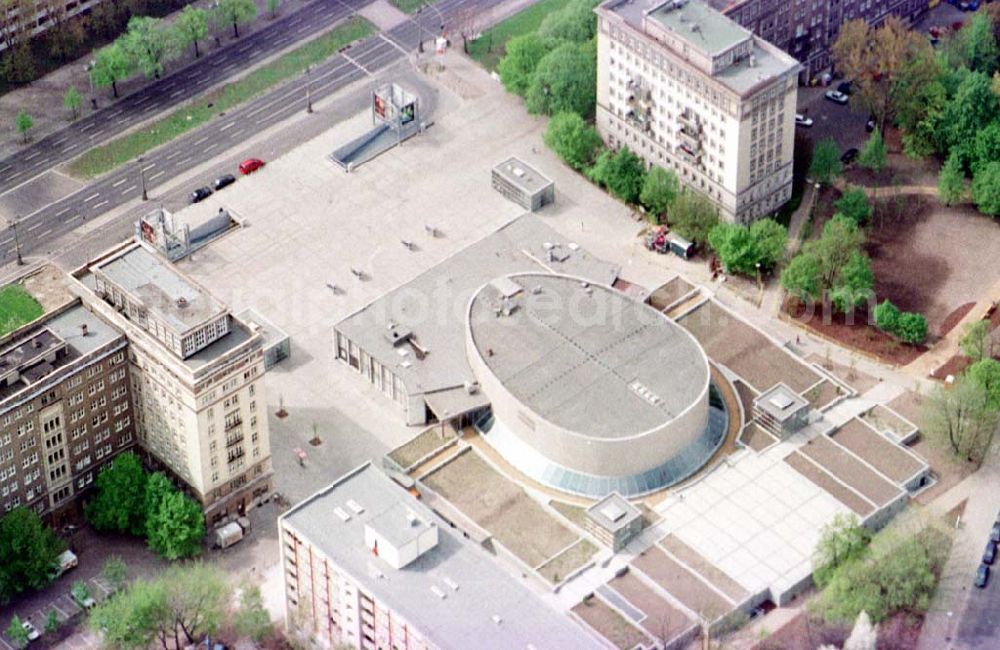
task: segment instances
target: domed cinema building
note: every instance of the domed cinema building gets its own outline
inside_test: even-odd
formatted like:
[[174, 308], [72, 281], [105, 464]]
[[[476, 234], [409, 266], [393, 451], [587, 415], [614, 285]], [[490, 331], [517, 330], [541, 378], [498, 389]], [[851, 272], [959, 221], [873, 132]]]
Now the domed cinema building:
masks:
[[707, 355], [692, 335], [662, 313], [610, 287], [563, 274], [523, 273], [498, 277], [477, 289], [470, 300], [466, 316], [465, 345], [471, 371], [491, 406], [476, 420], [476, 428], [507, 462], [532, 479], [557, 490], [599, 499], [614, 491], [632, 498], [670, 486], [698, 471], [719, 447], [727, 431], [728, 415], [713, 386]]

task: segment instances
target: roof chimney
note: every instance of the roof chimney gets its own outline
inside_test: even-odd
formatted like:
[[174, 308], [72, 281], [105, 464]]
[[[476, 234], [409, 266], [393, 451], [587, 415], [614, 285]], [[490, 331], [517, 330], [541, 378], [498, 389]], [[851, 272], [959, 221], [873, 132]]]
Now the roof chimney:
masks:
[[188, 301], [186, 297], [180, 296], [182, 297], [177, 298], [176, 303], [177, 307], [182, 309], [188, 306]]
[[85, 337], [88, 336], [88, 326], [85, 322], [80, 325], [81, 332], [81, 336]]

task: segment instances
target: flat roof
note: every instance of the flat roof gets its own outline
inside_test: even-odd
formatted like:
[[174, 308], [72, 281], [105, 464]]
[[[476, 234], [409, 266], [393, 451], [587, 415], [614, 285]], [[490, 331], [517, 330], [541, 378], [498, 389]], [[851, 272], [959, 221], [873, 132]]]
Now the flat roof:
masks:
[[754, 406], [766, 412], [781, 423], [808, 406], [809, 402], [782, 382], [778, 383], [757, 397], [754, 401]]
[[708, 384], [709, 370], [706, 356], [693, 336], [660, 312], [609, 287], [581, 282], [578, 278], [548, 274], [523, 274], [510, 278], [523, 287], [522, 293], [504, 300], [493, 284], [487, 284], [473, 298], [469, 313], [471, 337], [485, 364], [517, 399], [543, 419], [566, 429], [599, 438], [614, 439], [649, 431], [671, 421], [697, 402]]
[[268, 319], [252, 308], [247, 308], [237, 314], [236, 317], [245, 323], [254, 331], [258, 333], [262, 336], [264, 347], [268, 348], [273, 345], [283, 342], [289, 338], [288, 334]]
[[604, 498], [590, 506], [586, 511], [586, 515], [605, 529], [613, 532], [625, 527], [637, 517], [641, 517], [641, 511], [617, 492], [612, 492]]
[[512, 184], [531, 194], [536, 192], [552, 184], [551, 180], [532, 167], [516, 157], [510, 157], [492, 169]]
[[[538, 217], [529, 213], [515, 219], [421, 274], [408, 283], [396, 288], [339, 322], [335, 328], [403, 381], [410, 396], [459, 387], [476, 380], [469, 366], [465, 346], [465, 311], [474, 293], [489, 280], [519, 272], [551, 270], [589, 279], [596, 283], [610, 284], [617, 276], [620, 267], [594, 257], [554, 231]], [[385, 335], [393, 329], [407, 332], [426, 354], [399, 354], [408, 346], [396, 344]], [[546, 244], [561, 251], [562, 261], [548, 261]]]
[[132, 296], [169, 326], [182, 335], [197, 326], [226, 312], [225, 306], [206, 291], [148, 250], [137, 244], [105, 262], [98, 262], [93, 268]]
[[[600, 648], [598, 641], [524, 585], [522, 580], [499, 567], [486, 551], [456, 532], [371, 463], [367, 463], [296, 506], [281, 517], [283, 521], [377, 598], [402, 616], [433, 644], [441, 648], [521, 649]], [[402, 569], [394, 569], [383, 559], [375, 555], [365, 546], [364, 529], [371, 521], [404, 505], [419, 517], [438, 525], [439, 543]], [[349, 500], [364, 508], [360, 514], [350, 507]], [[335, 512], [338, 508], [350, 515], [346, 521]]]
[[649, 19], [654, 20], [689, 43], [694, 47], [711, 55], [725, 51], [751, 37], [751, 33], [737, 23], [716, 10], [698, 1], [686, 0], [679, 6], [672, 0], [667, 0], [645, 14]]

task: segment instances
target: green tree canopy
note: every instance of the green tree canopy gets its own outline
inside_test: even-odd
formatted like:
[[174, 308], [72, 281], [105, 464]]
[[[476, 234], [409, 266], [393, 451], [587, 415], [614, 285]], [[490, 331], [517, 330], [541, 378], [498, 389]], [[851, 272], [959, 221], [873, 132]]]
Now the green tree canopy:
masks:
[[108, 584], [113, 592], [119, 592], [126, 584], [128, 573], [128, 569], [126, 564], [119, 555], [111, 555], [105, 562], [103, 566], [101, 575]]
[[639, 198], [640, 203], [647, 209], [650, 214], [655, 215], [658, 219], [667, 213], [680, 192], [680, 186], [676, 174], [672, 171], [659, 166], [653, 165], [646, 175]]
[[922, 314], [911, 312], [905, 312], [900, 315], [895, 333], [903, 342], [915, 345], [923, 343], [927, 336], [928, 332], [928, 325], [925, 316]]
[[59, 554], [67, 547], [55, 534], [52, 530], [43, 524], [35, 512], [23, 507], [16, 507], [0, 519], [0, 603], [6, 603], [16, 594], [29, 589], [40, 589], [51, 581], [50, 573], [57, 563]]
[[112, 463], [97, 475], [95, 496], [85, 505], [85, 514], [88, 521], [98, 530], [108, 530], [142, 536], [145, 530], [147, 476], [137, 455], [130, 452], [117, 456]]
[[278, 9], [280, 4], [280, 0], [266, 0], [266, 9], [271, 15], [272, 19], [276, 17]]
[[840, 176], [843, 170], [839, 151], [835, 142], [832, 138], [827, 138], [816, 144], [813, 151], [812, 162], [810, 166], [810, 174], [815, 181], [824, 185], [829, 185], [836, 177]]
[[960, 201], [965, 189], [964, 176], [961, 159], [954, 151], [943, 164], [939, 173], [938, 184], [938, 192], [939, 200], [946, 205], [952, 205]]
[[513, 37], [506, 44], [506, 54], [500, 62], [498, 68], [501, 81], [508, 92], [524, 97], [527, 93], [535, 70], [539, 63], [555, 46], [556, 42], [549, 39], [543, 38], [534, 32]]
[[546, 16], [538, 28], [537, 33], [544, 38], [580, 42], [590, 41], [596, 34], [596, 15], [593, 10], [595, 3], [590, 0], [570, 0], [565, 7]]
[[759, 263], [761, 271], [768, 271], [775, 266], [782, 256], [787, 246], [787, 228], [770, 219], [762, 219], [755, 222], [749, 227], [740, 224], [728, 223], [720, 223], [712, 228], [708, 236], [708, 244], [717, 254], [727, 272], [755, 276]]
[[821, 236], [818, 240], [809, 242], [804, 246], [803, 251], [815, 254], [819, 261], [821, 270], [824, 290], [836, 286], [838, 278], [842, 270], [855, 252], [859, 250], [865, 239], [864, 232], [859, 229], [855, 222], [842, 215], [835, 215], [824, 226]]
[[998, 110], [998, 119], [986, 125], [977, 132], [975, 141], [972, 148], [970, 168], [975, 172], [981, 166], [996, 161], [1000, 161], [1000, 110]]
[[11, 619], [6, 632], [8, 637], [13, 644], [15, 648], [22, 649], [26, 648], [29, 643], [28, 633], [24, 628], [21, 620], [16, 614]]
[[985, 12], [977, 12], [963, 27], [960, 31], [959, 36], [961, 51], [965, 63], [971, 70], [992, 76], [997, 70], [1000, 55], [993, 23], [989, 15]]
[[819, 300], [822, 294], [822, 272], [818, 257], [813, 253], [802, 252], [791, 259], [789, 263], [783, 270], [781, 274], [781, 286], [796, 299], [814, 301]]
[[64, 107], [71, 111], [71, 119], [76, 119], [82, 102], [82, 96], [76, 88], [71, 86], [66, 92], [63, 99]]
[[966, 372], [970, 381], [984, 390], [986, 395], [986, 406], [995, 411], [1000, 411], [1000, 361], [991, 358], [987, 358], [976, 362], [969, 367]]
[[550, 121], [543, 137], [544, 142], [571, 167], [578, 170], [584, 170], [592, 163], [595, 154], [603, 144], [599, 135], [593, 127], [587, 124], [579, 114], [570, 112], [561, 112], [553, 116]]
[[208, 12], [204, 9], [187, 4], [178, 16], [175, 25], [178, 41], [183, 44], [193, 44], [196, 58], [200, 56], [198, 44], [208, 35]]
[[175, 56], [177, 50], [174, 32], [159, 19], [150, 17], [134, 16], [129, 21], [127, 31], [120, 39], [121, 44], [139, 69], [146, 77], [159, 78], [163, 71], [165, 62]]
[[876, 327], [881, 330], [889, 332], [895, 332], [898, 326], [901, 312], [890, 300], [886, 299], [876, 307], [874, 314]]
[[972, 185], [972, 196], [978, 210], [982, 213], [995, 216], [1000, 214], [1000, 161], [996, 161], [980, 166], [974, 175]]
[[128, 78], [133, 72], [135, 68], [132, 60], [121, 42], [117, 41], [97, 51], [95, 58], [95, 62], [90, 74], [94, 85], [99, 88], [112, 87], [114, 97], [118, 98], [117, 82]]
[[630, 151], [628, 147], [623, 147], [616, 152], [604, 150], [599, 156], [593, 167], [589, 170], [588, 175], [592, 180], [606, 187], [615, 196], [628, 203], [636, 203], [639, 199], [644, 182], [645, 168], [640, 158]]
[[576, 112], [586, 119], [593, 115], [596, 102], [596, 55], [593, 41], [585, 43], [565, 42], [557, 46], [540, 60], [532, 76], [525, 98], [528, 112], [535, 114], [552, 114], [565, 111]]
[[166, 584], [162, 577], [152, 581], [141, 579], [134, 582], [125, 590], [114, 595], [96, 606], [89, 615], [88, 622], [91, 629], [103, 635], [104, 641], [108, 646], [125, 650], [147, 650], [157, 638], [165, 649], [169, 641], [177, 632], [176, 622], [171, 615]]
[[991, 398], [984, 388], [962, 374], [949, 389], [938, 385], [926, 399], [922, 415], [921, 430], [933, 442], [951, 451], [955, 456], [976, 463], [981, 462], [990, 446], [998, 419], [998, 412], [990, 407]]
[[995, 119], [997, 111], [996, 98], [992, 93], [990, 78], [981, 72], [961, 72], [961, 80], [954, 95], [945, 108], [940, 119], [939, 139], [938, 150], [947, 153], [958, 152], [965, 166], [971, 162], [971, 155], [978, 131]]
[[239, 25], [245, 24], [251, 22], [257, 18], [257, 6], [254, 0], [219, 0], [216, 9], [216, 21], [221, 24], [232, 25], [235, 39], [239, 37]]
[[146, 531], [147, 543], [152, 550], [170, 561], [200, 554], [201, 545], [206, 533], [203, 513], [199, 504], [182, 493], [174, 489], [159, 500], [158, 506], [147, 514]]
[[858, 164], [877, 173], [881, 172], [886, 165], [887, 161], [887, 148], [879, 128], [876, 128], [871, 134], [859, 155], [858, 160]]
[[15, 125], [18, 132], [22, 137], [25, 144], [28, 140], [28, 134], [30, 130], [34, 125], [33, 118], [23, 109], [18, 112], [15, 121]]
[[959, 340], [959, 347], [962, 353], [976, 362], [992, 356], [993, 350], [990, 333], [990, 323], [985, 319], [964, 324], [962, 336]]
[[717, 208], [707, 197], [693, 190], [682, 190], [675, 200], [669, 215], [669, 222], [674, 232], [694, 243], [701, 246], [705, 245], [708, 240], [708, 234], [719, 221]]
[[856, 515], [839, 513], [828, 523], [822, 526], [814, 554], [814, 581], [821, 587], [828, 584], [834, 573], [841, 566], [862, 556], [867, 549], [872, 534], [860, 524]]
[[273, 630], [270, 616], [263, 604], [260, 588], [255, 585], [246, 584], [241, 587], [239, 607], [235, 614], [233, 623], [237, 633], [259, 643]]
[[862, 306], [874, 298], [874, 275], [871, 269], [869, 257], [859, 250], [854, 250], [838, 274], [830, 295], [834, 308], [844, 313], [849, 313], [858, 307]]
[[859, 226], [865, 225], [871, 217], [872, 209], [866, 192], [863, 188], [856, 186], [849, 186], [840, 198], [834, 202], [834, 206], [838, 213], [842, 214]]

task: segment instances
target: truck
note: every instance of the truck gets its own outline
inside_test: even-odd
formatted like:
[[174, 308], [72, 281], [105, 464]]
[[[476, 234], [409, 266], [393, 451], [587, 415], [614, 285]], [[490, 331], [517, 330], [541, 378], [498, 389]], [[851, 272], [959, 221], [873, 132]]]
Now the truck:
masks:
[[72, 551], [66, 550], [59, 555], [53, 568], [50, 573], [52, 580], [54, 580], [60, 577], [66, 572], [78, 565], [78, 558]]
[[213, 545], [214, 548], [225, 549], [241, 541], [250, 527], [250, 523], [248, 519], [243, 516], [238, 519], [225, 524], [215, 529], [215, 537]]

